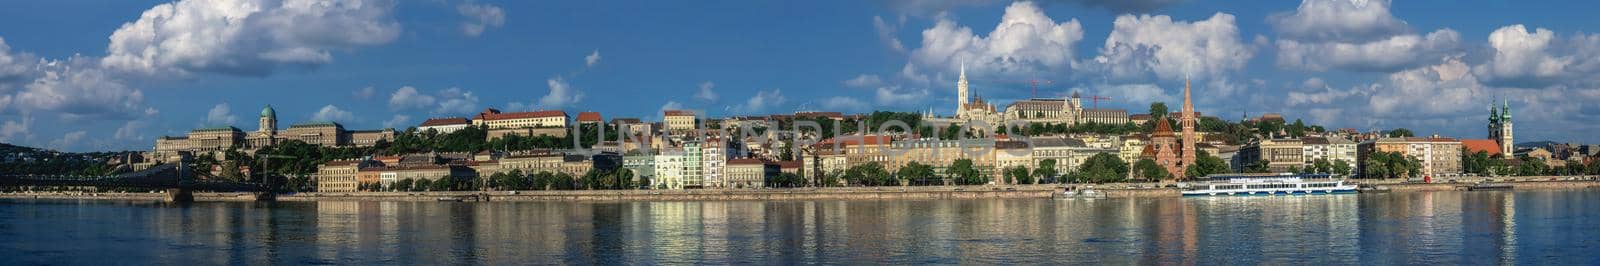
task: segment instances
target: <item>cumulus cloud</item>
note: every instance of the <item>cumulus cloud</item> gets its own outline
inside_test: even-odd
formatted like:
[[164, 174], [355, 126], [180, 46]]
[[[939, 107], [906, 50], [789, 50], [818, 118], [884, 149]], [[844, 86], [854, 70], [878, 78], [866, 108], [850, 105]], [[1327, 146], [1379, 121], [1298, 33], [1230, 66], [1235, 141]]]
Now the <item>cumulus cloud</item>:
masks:
[[1459, 53], [1460, 34], [1450, 29], [1442, 29], [1423, 35], [1417, 34], [1403, 21], [1392, 15], [1389, 10], [1390, 2], [1386, 0], [1304, 0], [1294, 12], [1275, 13], [1267, 19], [1281, 38], [1276, 42], [1279, 66], [1316, 71], [1334, 69], [1354, 71], [1381, 72], [1390, 72], [1439, 63], [1446, 57]]
[[156, 75], [166, 73], [210, 72], [250, 76], [264, 76], [283, 66], [315, 66], [332, 62], [330, 50], [385, 44], [397, 38], [401, 31], [400, 25], [391, 15], [395, 3], [390, 1], [278, 0], [183, 0], [158, 5], [145, 11], [138, 20], [124, 24], [111, 35], [106, 57], [101, 63], [108, 68], [137, 73]]
[[310, 120], [313, 121], [346, 123], [354, 121], [356, 119], [355, 115], [351, 112], [343, 110], [336, 106], [331, 104], [329, 104], [321, 108], [311, 116]]
[[[10, 91], [14, 83], [19, 82], [31, 74], [33, 69], [32, 65], [36, 59], [32, 54], [20, 53], [13, 53], [3, 37], [0, 37], [0, 93], [5, 93]], [[4, 105], [0, 105], [0, 109], [3, 109]]]
[[871, 108], [869, 104], [861, 100], [849, 97], [836, 96], [824, 99], [821, 101], [821, 105], [825, 110], [836, 111], [856, 111], [867, 110]]
[[1460, 43], [1459, 33], [1449, 29], [1441, 29], [1425, 36], [1413, 35], [1399, 35], [1380, 40], [1363, 43], [1329, 42], [1304, 42], [1286, 39], [1282, 39], [1277, 42], [1279, 65], [1317, 71], [1332, 69], [1385, 72], [1414, 67], [1420, 64], [1435, 62], [1457, 51]]
[[906, 49], [900, 39], [896, 36], [899, 26], [904, 24], [905, 19], [904, 15], [900, 17], [899, 23], [892, 25], [883, 20], [881, 16], [873, 16], [873, 24], [881, 42], [892, 51], [900, 53], [905, 53]]
[[876, 89], [875, 94], [876, 103], [879, 105], [890, 106], [912, 106], [923, 102], [930, 94], [929, 90], [925, 89], [915, 89], [903, 88], [896, 86], [890, 87], [881, 87]]
[[503, 25], [505, 20], [505, 13], [500, 7], [488, 4], [462, 3], [457, 6], [458, 13], [468, 19], [461, 23], [460, 29], [463, 34], [470, 37], [478, 37], [487, 29], [491, 27], [499, 27]]
[[352, 92], [352, 96], [356, 99], [361, 100], [365, 100], [372, 99], [377, 93], [375, 87], [371, 86], [367, 86], [362, 88], [357, 89]]
[[237, 122], [237, 117], [231, 113], [231, 109], [228, 103], [219, 103], [209, 110], [204, 120], [204, 124], [208, 126], [215, 126], [232, 125]]
[[769, 90], [762, 90], [741, 104], [730, 107], [733, 112], [744, 114], [754, 114], [767, 111], [770, 108], [775, 108], [785, 103], [787, 99], [778, 88]]
[[433, 95], [425, 94], [410, 86], [403, 86], [391, 95], [389, 102], [390, 109], [398, 111], [428, 109], [434, 114], [453, 114], [470, 113], [477, 108], [479, 98], [470, 91], [457, 87], [453, 87], [439, 91]]
[[1481, 65], [1476, 66], [1473, 71], [1486, 83], [1503, 86], [1528, 87], [1541, 87], [1564, 82], [1583, 81], [1591, 83], [1596, 80], [1595, 76], [1600, 73], [1600, 35], [1578, 33], [1566, 38], [1559, 37], [1551, 30], [1539, 28], [1530, 31], [1522, 24], [1500, 27], [1489, 35], [1489, 43], [1494, 55]]
[[698, 91], [694, 94], [694, 98], [703, 101], [710, 102], [714, 102], [719, 99], [719, 95], [714, 91], [715, 83], [710, 81], [706, 81], [701, 83], [698, 87]]
[[[1086, 7], [1101, 8], [1117, 13], [1147, 13], [1159, 10], [1166, 7], [1184, 2], [1184, 0], [1045, 0], [1041, 3], [1061, 3], [1074, 4]], [[1002, 2], [997, 0], [895, 0], [887, 2], [890, 8], [907, 14], [922, 15], [938, 14], [956, 8], [972, 6], [981, 6]]]
[[409, 86], [404, 86], [392, 93], [389, 102], [389, 107], [394, 110], [400, 110], [422, 108], [428, 107], [434, 104], [436, 100], [433, 96], [420, 93], [416, 88]]
[[80, 144], [87, 135], [87, 131], [74, 131], [63, 134], [61, 138], [50, 141], [49, 146], [53, 149], [64, 150], [77, 145]]
[[585, 63], [586, 67], [592, 67], [598, 64], [601, 60], [601, 56], [597, 49], [590, 54], [585, 57]]
[[1150, 75], [1163, 80], [1180, 80], [1191, 75], [1198, 79], [1217, 77], [1242, 68], [1253, 55], [1253, 51], [1241, 41], [1239, 30], [1235, 24], [1235, 16], [1224, 13], [1216, 13], [1208, 19], [1194, 22], [1174, 21], [1166, 15], [1122, 15], [1115, 19], [1112, 31], [1093, 63], [1085, 65], [1091, 68], [1098, 68], [1110, 77], [1119, 80], [1144, 80]]
[[1303, 0], [1293, 13], [1286, 12], [1269, 15], [1267, 22], [1283, 37], [1309, 41], [1351, 41], [1362, 42], [1383, 40], [1393, 36], [1412, 33], [1407, 23], [1393, 16], [1389, 11], [1390, 1], [1386, 0]]
[[17, 120], [6, 121], [2, 124], [0, 124], [0, 141], [14, 143], [30, 138], [31, 138], [33, 119], [28, 116], [24, 116]]
[[143, 105], [144, 97], [142, 92], [128, 86], [121, 80], [94, 65], [95, 60], [91, 58], [74, 57], [64, 61], [55, 60], [39, 62], [35, 67], [41, 71], [11, 97], [10, 106], [23, 112], [42, 112], [59, 114], [63, 118], [73, 119], [80, 118], [115, 119], [120, 120], [131, 119], [151, 110]]
[[1164, 102], [1174, 107], [1179, 107], [1181, 104], [1180, 98], [1169, 94], [1161, 87], [1153, 84], [1101, 84], [1093, 86], [1094, 94], [1109, 96], [1118, 100], [1133, 103], [1141, 103]]
[[922, 31], [922, 45], [911, 52], [911, 63], [916, 64], [921, 68], [930, 68], [955, 73], [964, 62], [970, 74], [1007, 74], [1014, 75], [1042, 73], [1067, 67], [1073, 58], [1074, 44], [1083, 39], [1083, 30], [1076, 18], [1059, 23], [1044, 14], [1040, 8], [1031, 2], [1017, 2], [1008, 6], [998, 25], [986, 35], [976, 35], [970, 28], [959, 25], [948, 17], [941, 17], [934, 26]]
[[145, 136], [142, 132], [149, 122], [145, 121], [147, 119], [138, 119], [132, 120], [126, 122], [114, 132], [113, 137], [118, 140], [131, 141], [140, 141], [145, 140]]
[[389, 119], [384, 122], [383, 125], [386, 128], [398, 128], [408, 126], [411, 119], [410, 115], [396, 114]]
[[863, 74], [854, 78], [846, 80], [842, 82], [843, 86], [858, 88], [870, 88], [884, 85], [884, 81], [879, 76], [870, 74]]
[[574, 104], [582, 100], [584, 94], [580, 91], [575, 90], [562, 78], [558, 76], [547, 79], [547, 84], [549, 88], [549, 93], [540, 98], [538, 102], [538, 107], [548, 109], [559, 109], [566, 106]]

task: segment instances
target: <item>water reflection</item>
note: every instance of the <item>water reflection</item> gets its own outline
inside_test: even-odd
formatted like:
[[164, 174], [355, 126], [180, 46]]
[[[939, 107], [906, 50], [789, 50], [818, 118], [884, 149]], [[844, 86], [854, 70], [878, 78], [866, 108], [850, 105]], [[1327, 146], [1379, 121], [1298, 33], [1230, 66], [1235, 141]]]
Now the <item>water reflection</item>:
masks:
[[1600, 194], [1593, 191], [1543, 191], [1539, 192], [1439, 192], [1287, 197], [1232, 197], [1061, 201], [1034, 200], [762, 202], [510, 203], [366, 202], [199, 203], [188, 205], [86, 201], [0, 201], [0, 238], [24, 240], [0, 243], [0, 259], [0, 264], [125, 264], [132, 261], [162, 264], [532, 264], [622, 264], [697, 263], [771, 264], [803, 262], [832, 263], [867, 262], [900, 263], [1022, 264], [1080, 262], [1119, 264], [1193, 264], [1211, 262], [1247, 264], [1506, 264], [1511, 263], [1596, 264], [1600, 235]]

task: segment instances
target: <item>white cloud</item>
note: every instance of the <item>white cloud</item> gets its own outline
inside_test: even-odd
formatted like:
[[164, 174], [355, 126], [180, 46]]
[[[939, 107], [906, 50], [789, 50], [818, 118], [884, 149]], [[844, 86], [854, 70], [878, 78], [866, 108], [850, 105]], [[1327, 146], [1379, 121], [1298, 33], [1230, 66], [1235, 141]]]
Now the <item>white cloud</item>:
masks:
[[[1064, 3], [1075, 4], [1086, 7], [1097, 8], [1103, 8], [1115, 13], [1150, 13], [1172, 5], [1184, 2], [1186, 0], [1045, 0], [1040, 3]], [[920, 15], [942, 14], [954, 8], [973, 6], [982, 6], [1002, 2], [995, 0], [893, 0], [887, 2], [889, 7], [902, 13]]]
[[351, 112], [343, 110], [331, 104], [329, 104], [320, 109], [311, 116], [311, 121], [348, 123], [356, 119], [355, 115]]
[[1289, 106], [1310, 105], [1327, 105], [1345, 101], [1350, 97], [1359, 95], [1362, 90], [1348, 89], [1336, 89], [1329, 85], [1323, 80], [1319, 78], [1310, 78], [1303, 82], [1299, 89], [1289, 91], [1284, 103]]
[[787, 101], [786, 97], [782, 95], [781, 90], [776, 89], [770, 90], [762, 90], [741, 104], [731, 107], [732, 111], [743, 114], [756, 114], [767, 111], [770, 108], [775, 108], [782, 105]]
[[854, 78], [843, 81], [844, 86], [858, 88], [870, 88], [884, 86], [884, 82], [879, 76], [870, 74], [862, 74]]
[[420, 93], [416, 88], [409, 86], [403, 86], [392, 94], [389, 100], [389, 107], [393, 110], [400, 110], [424, 108], [434, 105], [436, 100], [433, 96]]
[[143, 119], [134, 119], [126, 122], [114, 132], [113, 137], [118, 140], [139, 141], [145, 140], [145, 135], [141, 132], [148, 122]]
[[400, 128], [408, 126], [411, 119], [409, 115], [395, 114], [389, 119], [384, 122], [383, 125], [386, 128]]
[[[8, 93], [12, 90], [15, 83], [25, 79], [32, 74], [34, 61], [37, 60], [32, 54], [20, 53], [14, 54], [10, 51], [10, 47], [6, 42], [4, 38], [0, 36], [0, 94]], [[4, 110], [4, 104], [0, 102], [0, 110]]]
[[925, 89], [904, 89], [897, 86], [893, 87], [881, 87], [876, 89], [876, 101], [878, 105], [891, 106], [913, 106], [922, 103], [930, 94], [929, 90]]
[[231, 109], [228, 103], [219, 103], [209, 110], [205, 119], [204, 122], [207, 126], [215, 126], [232, 125], [237, 122], [237, 117], [231, 113]]
[[1390, 2], [1386, 0], [1304, 0], [1295, 12], [1274, 13], [1267, 19], [1281, 38], [1276, 42], [1278, 51], [1278, 66], [1317, 71], [1332, 69], [1374, 72], [1390, 72], [1439, 63], [1446, 57], [1459, 52], [1460, 34], [1450, 29], [1440, 29], [1424, 36], [1416, 33], [1403, 21], [1389, 13]]
[[[1124, 84], [1106, 85], [1102, 84], [1094, 87], [1094, 94], [1108, 96], [1122, 102], [1137, 103], [1142, 103], [1165, 102], [1172, 108], [1176, 108], [1181, 106], [1180, 98], [1169, 94], [1162, 88], [1153, 84]], [[1139, 110], [1129, 110], [1132, 112], [1139, 112]]]
[[1277, 40], [1278, 56], [1278, 65], [1283, 66], [1318, 71], [1337, 69], [1360, 71], [1393, 71], [1417, 66], [1427, 63], [1434, 63], [1455, 52], [1460, 43], [1459, 33], [1449, 29], [1442, 29], [1424, 36], [1411, 34], [1393, 36], [1386, 39], [1363, 43], [1331, 42], [1304, 42], [1286, 39]]
[[585, 57], [585, 63], [586, 67], [593, 67], [599, 63], [601, 59], [601, 56], [597, 49], [590, 54]]
[[1481, 65], [1475, 66], [1474, 73], [1486, 83], [1502, 86], [1527, 87], [1540, 87], [1568, 82], [1581, 81], [1591, 85], [1600, 79], [1600, 35], [1579, 33], [1564, 38], [1547, 29], [1539, 28], [1530, 31], [1522, 24], [1500, 27], [1489, 35], [1489, 43], [1494, 55]]
[[49, 145], [52, 149], [61, 150], [65, 150], [76, 145], [79, 145], [87, 135], [87, 131], [73, 131], [62, 135], [60, 139], [52, 140]]
[[403, 86], [391, 95], [389, 102], [390, 108], [395, 111], [429, 109], [434, 114], [442, 114], [446, 115], [468, 113], [475, 111], [478, 106], [479, 98], [470, 91], [457, 87], [453, 87], [439, 91], [432, 95], [426, 94], [411, 86]]
[[700, 100], [708, 102], [714, 102], [719, 99], [719, 95], [714, 91], [715, 83], [709, 81], [705, 81], [698, 86], [698, 90], [694, 96], [694, 98]]
[[664, 112], [668, 110], [684, 110], [685, 106], [679, 102], [673, 101], [667, 101], [654, 113], [654, 117], [659, 120], [664, 118]]
[[36, 66], [41, 72], [11, 97], [11, 106], [25, 113], [32, 112], [56, 113], [65, 118], [131, 119], [139, 116], [149, 108], [143, 106], [144, 96], [141, 91], [131, 88], [105, 71], [94, 66], [95, 59], [80, 57], [74, 57], [64, 61], [42, 61]]
[[1374, 118], [1415, 118], [1436, 117], [1436, 115], [1452, 115], [1477, 109], [1487, 100], [1479, 97], [1487, 93], [1471, 73], [1468, 65], [1457, 59], [1449, 59], [1445, 63], [1416, 69], [1407, 70], [1391, 74], [1382, 82], [1371, 86], [1370, 110]]
[[5, 121], [3, 124], [0, 124], [0, 141], [15, 143], [25, 139], [31, 138], [31, 127], [33, 123], [33, 118], [24, 115], [20, 120]]
[[1100, 7], [1105, 8], [1115, 13], [1149, 13], [1161, 9], [1165, 7], [1183, 2], [1185, 0], [1054, 0], [1056, 1], [1074, 3], [1089, 7]]
[[108, 68], [157, 76], [163, 73], [212, 72], [263, 77], [281, 66], [314, 66], [332, 62], [330, 51], [389, 43], [400, 35], [401, 25], [390, 16], [395, 4], [389, 1], [279, 0], [183, 0], [177, 2], [160, 4], [145, 11], [138, 20], [124, 24], [111, 35], [106, 57], [101, 63]]
[[1058, 24], [1044, 13], [1040, 8], [1031, 2], [1017, 2], [1008, 6], [998, 25], [985, 36], [975, 35], [970, 28], [959, 25], [947, 17], [941, 17], [933, 27], [922, 31], [922, 46], [911, 52], [911, 62], [922, 68], [938, 69], [944, 72], [956, 72], [965, 61], [969, 74], [1003, 74], [1015, 75], [1050, 72], [1069, 65], [1073, 57], [1074, 45], [1084, 37], [1082, 27], [1075, 18]]
[[549, 93], [539, 99], [538, 104], [538, 108], [551, 109], [559, 109], [566, 106], [574, 104], [582, 100], [584, 94], [574, 89], [562, 78], [558, 76], [547, 79], [547, 84], [549, 88]]
[[872, 22], [881, 42], [891, 50], [898, 53], [905, 53], [906, 49], [900, 39], [896, 36], [898, 26], [903, 24], [905, 17], [901, 15], [900, 23], [892, 25], [883, 20], [881, 16], [874, 16]]
[[1267, 20], [1283, 37], [1309, 41], [1328, 41], [1332, 40], [1362, 42], [1383, 40], [1393, 36], [1412, 33], [1407, 23], [1393, 16], [1389, 11], [1390, 1], [1386, 0], [1304, 0], [1293, 13], [1277, 13], [1269, 16]]
[[827, 111], [861, 111], [871, 109], [870, 104], [855, 98], [839, 96], [823, 99], [820, 105]]
[[473, 113], [478, 107], [479, 98], [469, 91], [456, 87], [452, 87], [438, 93], [438, 106], [432, 112], [435, 114], [447, 115]]
[[1113, 30], [1100, 50], [1101, 55], [1094, 59], [1094, 63], [1112, 78], [1123, 80], [1146, 80], [1149, 74], [1164, 80], [1180, 80], [1191, 75], [1198, 80], [1222, 76], [1227, 73], [1243, 68], [1253, 55], [1253, 51], [1241, 41], [1239, 31], [1235, 24], [1235, 16], [1224, 13], [1217, 13], [1205, 20], [1191, 22], [1175, 21], [1164, 15], [1118, 16], [1114, 22]]
[[361, 100], [365, 100], [372, 99], [377, 93], [375, 87], [371, 86], [365, 86], [367, 87], [359, 88], [352, 92], [352, 96], [356, 99]]
[[460, 29], [463, 34], [470, 37], [479, 37], [487, 28], [503, 26], [505, 19], [505, 13], [500, 7], [488, 4], [462, 3], [457, 6], [457, 12], [468, 19], [460, 24]]

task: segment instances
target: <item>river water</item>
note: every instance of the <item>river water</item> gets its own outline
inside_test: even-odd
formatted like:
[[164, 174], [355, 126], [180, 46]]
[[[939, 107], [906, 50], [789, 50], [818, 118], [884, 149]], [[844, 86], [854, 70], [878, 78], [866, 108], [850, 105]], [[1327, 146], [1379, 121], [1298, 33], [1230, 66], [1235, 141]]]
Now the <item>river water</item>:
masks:
[[677, 264], [681, 263], [742, 264], [883, 263], [906, 264], [1037, 264], [1086, 263], [1135, 264], [1527, 264], [1600, 265], [1600, 190], [1579, 191], [1441, 192], [1297, 196], [1071, 200], [1024, 199], [1008, 200], [751, 202], [653, 202], [607, 203], [507, 202], [472, 203], [424, 202], [217, 202], [185, 204], [75, 200], [0, 200], [0, 265], [67, 264], [121, 265], [130, 263], [172, 265], [203, 264]]

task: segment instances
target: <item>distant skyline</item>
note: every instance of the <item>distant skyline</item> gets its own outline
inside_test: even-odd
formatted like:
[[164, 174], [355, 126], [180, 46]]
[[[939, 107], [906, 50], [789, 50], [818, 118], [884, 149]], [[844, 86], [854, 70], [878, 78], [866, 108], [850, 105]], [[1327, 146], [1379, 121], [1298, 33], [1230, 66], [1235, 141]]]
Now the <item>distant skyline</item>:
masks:
[[1142, 114], [1153, 100], [1179, 106], [1184, 77], [1192, 77], [1197, 111], [1231, 120], [1271, 112], [1334, 128], [1369, 130], [1406, 127], [1419, 134], [1485, 139], [1489, 104], [1510, 103], [1519, 141], [1600, 142], [1600, 74], [1600, 39], [1591, 13], [1600, 3], [1570, 0], [1542, 1], [1535, 5], [1512, 1], [1391, 2], [1378, 0], [1243, 1], [1178, 0], [936, 1], [696, 2], [654, 1], [417, 1], [187, 0], [183, 1], [0, 1], [0, 142], [65, 150], [148, 150], [159, 135], [181, 135], [193, 128], [228, 125], [254, 131], [257, 114], [266, 104], [275, 107], [282, 125], [321, 120], [337, 121], [353, 129], [413, 126], [430, 117], [469, 117], [487, 106], [510, 111], [553, 109], [602, 112], [603, 116], [659, 119], [662, 108], [694, 109], [718, 116], [822, 110], [852, 113], [879, 110], [950, 113], [955, 101], [955, 74], [965, 61], [974, 93], [999, 106], [1031, 96], [1027, 78], [1054, 80], [1038, 90], [1039, 97], [1057, 97], [1077, 92], [1114, 98], [1099, 105]]

